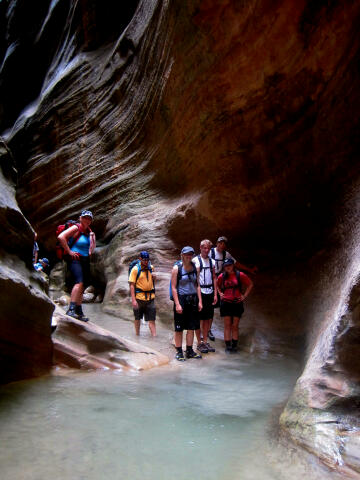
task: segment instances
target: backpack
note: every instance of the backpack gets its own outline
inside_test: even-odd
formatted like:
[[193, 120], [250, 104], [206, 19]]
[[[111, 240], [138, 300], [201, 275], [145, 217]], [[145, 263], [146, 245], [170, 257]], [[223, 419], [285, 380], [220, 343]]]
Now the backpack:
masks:
[[[199, 261], [200, 267], [200, 272], [205, 269], [210, 268], [211, 274], [212, 274], [214, 267], [212, 261], [212, 260], [209, 256], [209, 267], [204, 267], [203, 264], [202, 260], [201, 255], [198, 255], [197, 257]], [[208, 288], [212, 287], [214, 290], [214, 286], [213, 277], [212, 275], [212, 283], [210, 284], [201, 284], [200, 282], [200, 287], [203, 288]]]
[[242, 284], [240, 275], [240, 271], [235, 268], [235, 273], [237, 280], [237, 285], [235, 286], [229, 286], [225, 287], [224, 284], [228, 276], [226, 272], [223, 273], [222, 281], [222, 285], [220, 289], [223, 291], [227, 289], [233, 289], [234, 292], [236, 288], [239, 288], [240, 292], [242, 291]]
[[[153, 282], [154, 287], [153, 289], [149, 291], [145, 291], [137, 287], [136, 288], [136, 284], [139, 278], [141, 271], [141, 263], [139, 259], [135, 259], [130, 262], [128, 272], [128, 279], [130, 276], [130, 274], [132, 270], [136, 265], [138, 270], [136, 278], [135, 283], [135, 293], [145, 293], [145, 298], [147, 298], [147, 294], [155, 293], [155, 288], [154, 279]], [[147, 270], [149, 270], [151, 274], [152, 272], [152, 267], [150, 262], [149, 260]]]
[[[189, 272], [188, 273], [187, 271], [185, 275], [182, 275], [181, 270], [182, 265], [182, 261], [181, 260], [177, 260], [174, 264], [173, 266], [178, 266], [177, 281], [177, 286], [176, 288], [178, 289], [179, 282], [182, 277], [183, 276], [188, 275], [188, 276], [193, 273], [197, 273], [195, 265], [192, 262], [193, 268], [193, 270]], [[170, 277], [169, 290], [169, 297], [171, 301], [175, 301], [174, 300], [172, 292], [172, 284], [171, 279]]]
[[[211, 257], [215, 262], [218, 267], [218, 262], [222, 260], [218, 259], [216, 259], [215, 251], [215, 247], [212, 247], [211, 250]], [[222, 262], [224, 262], [226, 258], [226, 252], [227, 251], [223, 250], [223, 255]], [[222, 272], [220, 271], [219, 271], [218, 275]]]
[[[69, 228], [74, 225], [77, 225], [78, 229], [78, 231], [74, 236], [70, 238], [68, 242], [69, 248], [71, 248], [77, 241], [80, 237], [82, 232], [81, 232], [79, 223], [73, 220], [68, 220], [65, 224], [61, 224], [57, 226], [56, 233], [56, 238], [61, 233]], [[56, 247], [56, 253], [57, 257], [61, 260], [65, 257], [65, 252], [59, 240], [57, 240]]]

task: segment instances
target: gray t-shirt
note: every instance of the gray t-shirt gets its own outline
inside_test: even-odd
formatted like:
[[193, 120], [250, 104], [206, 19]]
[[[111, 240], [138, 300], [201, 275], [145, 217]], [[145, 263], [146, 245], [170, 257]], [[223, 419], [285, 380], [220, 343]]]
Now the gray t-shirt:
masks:
[[196, 271], [189, 270], [191, 271], [187, 272], [184, 268], [182, 264], [178, 266], [178, 270], [181, 271], [181, 277], [179, 278], [177, 287], [178, 295], [193, 295], [197, 293], [197, 276]]

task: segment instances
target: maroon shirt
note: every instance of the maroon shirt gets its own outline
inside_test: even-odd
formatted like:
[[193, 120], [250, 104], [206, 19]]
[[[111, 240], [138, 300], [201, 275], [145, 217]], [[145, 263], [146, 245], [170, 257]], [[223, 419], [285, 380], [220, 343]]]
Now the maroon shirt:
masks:
[[224, 281], [224, 273], [220, 274], [217, 281], [220, 289], [224, 294], [222, 300], [224, 301], [233, 302], [240, 299], [242, 294], [241, 287], [250, 285], [251, 281], [248, 276], [243, 273], [244, 272], [240, 272], [240, 285], [238, 284], [238, 280], [235, 273], [231, 273]]

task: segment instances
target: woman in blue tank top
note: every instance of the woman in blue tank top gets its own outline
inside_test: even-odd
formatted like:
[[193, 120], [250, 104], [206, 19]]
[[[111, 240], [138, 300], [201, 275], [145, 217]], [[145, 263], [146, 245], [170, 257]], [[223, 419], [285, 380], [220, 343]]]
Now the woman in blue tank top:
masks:
[[86, 322], [89, 320], [84, 314], [82, 308], [83, 293], [85, 288], [89, 284], [90, 272], [90, 257], [96, 246], [96, 242], [95, 235], [90, 228], [93, 218], [92, 212], [88, 210], [84, 210], [81, 214], [80, 219], [80, 223], [72, 226], [61, 233], [58, 237], [67, 257], [67, 264], [72, 276], [74, 283], [71, 294], [70, 304], [66, 314], [72, 317]]
[[200, 354], [196, 353], [193, 349], [194, 331], [200, 328], [200, 323], [198, 313], [202, 308], [200, 288], [197, 271], [195, 265], [191, 262], [195, 253], [192, 247], [186, 245], [181, 252], [181, 261], [174, 265], [171, 278], [172, 292], [174, 300], [174, 309], [175, 345], [177, 352], [175, 358], [180, 361], [185, 361], [182, 345], [183, 337], [183, 331], [187, 329], [186, 338], [186, 358], [202, 358]]

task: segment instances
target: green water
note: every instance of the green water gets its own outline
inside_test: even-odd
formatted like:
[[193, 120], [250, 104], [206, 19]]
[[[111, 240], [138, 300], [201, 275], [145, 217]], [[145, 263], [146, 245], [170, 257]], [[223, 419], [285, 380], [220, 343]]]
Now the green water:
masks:
[[119, 374], [111, 372], [75, 373], [66, 376], [56, 375], [36, 380], [16, 383], [0, 388], [0, 460], [2, 480], [42, 480], [169, 479], [212, 479], [270, 480], [303, 478], [305, 465], [294, 465], [288, 461], [273, 439], [272, 421], [277, 411], [275, 407], [286, 400], [299, 373], [299, 367], [296, 362], [275, 357], [260, 359], [239, 356], [211, 355], [202, 360], [193, 360], [182, 363], [173, 362], [171, 366], [133, 374]]

